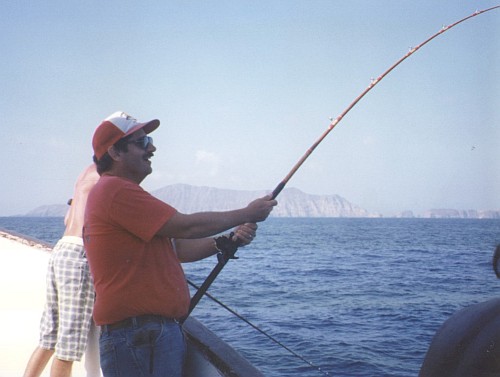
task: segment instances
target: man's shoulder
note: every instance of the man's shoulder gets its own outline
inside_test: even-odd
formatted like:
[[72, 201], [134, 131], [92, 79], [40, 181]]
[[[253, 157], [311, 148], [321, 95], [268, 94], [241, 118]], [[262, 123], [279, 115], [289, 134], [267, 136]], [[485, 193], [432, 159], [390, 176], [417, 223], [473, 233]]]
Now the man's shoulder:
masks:
[[90, 197], [99, 200], [106, 198], [107, 200], [126, 197], [137, 197], [150, 196], [140, 185], [128, 179], [117, 176], [102, 176], [90, 193]]
[[133, 189], [137, 189], [137, 188], [141, 189], [139, 185], [136, 183], [132, 181], [122, 177], [117, 176], [106, 175], [102, 176], [101, 176], [97, 184], [98, 185], [102, 187], [121, 187]]

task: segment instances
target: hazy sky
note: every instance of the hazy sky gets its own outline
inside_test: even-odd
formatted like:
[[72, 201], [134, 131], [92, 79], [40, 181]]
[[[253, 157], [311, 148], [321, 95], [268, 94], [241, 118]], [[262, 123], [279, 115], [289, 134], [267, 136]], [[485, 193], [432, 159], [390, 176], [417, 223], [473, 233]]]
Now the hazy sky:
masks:
[[[161, 119], [161, 127], [152, 134], [157, 151], [153, 159], [154, 172], [142, 185], [149, 190], [176, 183], [249, 190], [273, 189], [338, 114], [378, 76], [414, 46], [445, 26], [478, 10], [498, 5], [498, 1], [423, 0], [375, 1], [346, 0], [184, 1], [64, 1], [5, 1], [0, 4], [0, 51], [0, 109], [2, 116], [2, 167], [0, 216], [22, 214], [40, 205], [64, 203], [71, 197], [76, 176], [92, 160], [91, 136], [102, 119], [120, 109], [142, 120]], [[410, 208], [417, 213], [430, 208], [500, 209], [500, 8], [472, 19], [448, 31], [410, 57], [376, 86], [334, 129], [287, 185], [312, 194], [338, 194], [366, 209], [388, 215]]]

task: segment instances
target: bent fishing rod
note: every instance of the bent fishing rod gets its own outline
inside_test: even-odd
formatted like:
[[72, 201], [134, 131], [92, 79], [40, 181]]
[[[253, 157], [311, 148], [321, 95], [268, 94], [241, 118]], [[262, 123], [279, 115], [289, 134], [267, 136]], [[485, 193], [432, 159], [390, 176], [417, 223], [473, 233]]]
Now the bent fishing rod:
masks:
[[[330, 118], [331, 122], [328, 127], [323, 133], [311, 146], [293, 167], [290, 171], [272, 192], [271, 199], [275, 199], [281, 192], [292, 177], [325, 138], [358, 103], [365, 95], [369, 92], [386, 76], [404, 61], [425, 45], [452, 28], [464, 22], [481, 14], [500, 8], [500, 4], [487, 9], [474, 11], [474, 13], [455, 22], [447, 26], [443, 26], [440, 30], [416, 46], [412, 48], [377, 78], [372, 80], [368, 87], [359, 95], [335, 118]], [[236, 259], [235, 254], [239, 246], [238, 242], [233, 240], [233, 232], [228, 236], [220, 236], [214, 239], [216, 243], [218, 263], [192, 298], [188, 315], [190, 314], [227, 262], [231, 259]]]

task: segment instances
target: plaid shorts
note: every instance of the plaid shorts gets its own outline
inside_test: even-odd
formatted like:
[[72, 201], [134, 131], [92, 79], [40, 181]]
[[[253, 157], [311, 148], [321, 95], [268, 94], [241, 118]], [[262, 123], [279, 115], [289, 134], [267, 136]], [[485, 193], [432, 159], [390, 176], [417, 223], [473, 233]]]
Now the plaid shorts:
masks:
[[82, 238], [75, 237], [63, 237], [55, 246], [49, 259], [47, 275], [46, 302], [40, 325], [40, 339], [39, 346], [44, 349], [55, 350], [56, 357], [62, 360], [73, 361], [80, 361], [86, 349], [89, 330], [91, 325], [94, 300], [94, 288], [83, 246]]

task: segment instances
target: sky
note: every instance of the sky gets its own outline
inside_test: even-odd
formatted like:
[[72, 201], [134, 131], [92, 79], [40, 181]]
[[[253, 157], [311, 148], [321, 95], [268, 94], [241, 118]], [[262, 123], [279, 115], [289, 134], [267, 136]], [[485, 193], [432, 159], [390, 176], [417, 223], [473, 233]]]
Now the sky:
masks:
[[[429, 0], [417, 1], [306, 0], [226, 1], [48, 1], [5, 1], [0, 4], [0, 51], [0, 108], [2, 124], [0, 217], [22, 214], [40, 205], [63, 204], [71, 197], [76, 177], [92, 160], [91, 137], [101, 121], [115, 111], [124, 111], [142, 121], [159, 118], [162, 126], [152, 134], [157, 150], [152, 160], [154, 172], [141, 184], [149, 191], [177, 183], [243, 190], [273, 190], [329, 125], [374, 79], [415, 46], [444, 27], [477, 11], [500, 4], [496, 1]], [[500, 210], [500, 8], [471, 19], [445, 32], [411, 56], [379, 83], [334, 128], [286, 185], [311, 194], [336, 194], [372, 212], [389, 216], [408, 209], [417, 213], [436, 208]]]

